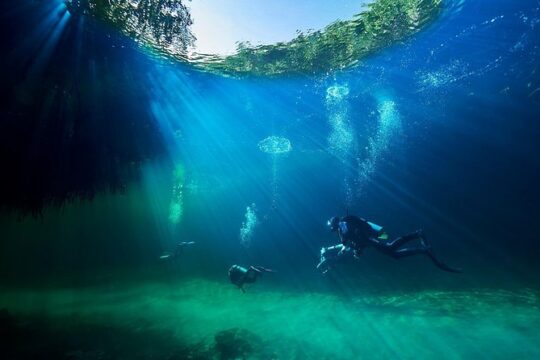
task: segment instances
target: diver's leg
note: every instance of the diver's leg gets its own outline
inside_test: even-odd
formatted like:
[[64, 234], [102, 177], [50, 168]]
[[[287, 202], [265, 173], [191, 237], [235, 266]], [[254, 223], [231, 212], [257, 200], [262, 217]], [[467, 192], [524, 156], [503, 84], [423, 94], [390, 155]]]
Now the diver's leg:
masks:
[[277, 271], [271, 270], [273, 269], [266, 268], [262, 266], [252, 266], [254, 269], [260, 273], [267, 272], [273, 273]]
[[[390, 249], [395, 250], [406, 243], [416, 239], [424, 240], [425, 238], [423, 232], [423, 230], [418, 230], [414, 232], [397, 238], [391, 241], [387, 242], [380, 242], [381, 244], [382, 245]], [[424, 242], [423, 240], [423, 243], [425, 246]]]
[[250, 269], [249, 267], [248, 272], [251, 272], [260, 273], [263, 271], [257, 266], [250, 266]]
[[262, 273], [261, 271], [252, 266], [250, 266], [250, 267], [246, 273], [244, 278], [244, 282], [247, 283], [254, 283]]
[[450, 267], [435, 256], [431, 248], [432, 247], [420, 246], [421, 247], [407, 248], [401, 249], [393, 251], [394, 252], [389, 253], [393, 258], [398, 259], [405, 257], [423, 254], [429, 257], [436, 266], [442, 270], [457, 273], [461, 273], [462, 269]]
[[424, 247], [408, 247], [410, 248], [405, 248], [388, 252], [388, 254], [392, 257], [396, 259], [399, 259], [405, 257], [424, 254], [424, 255], [428, 255], [428, 250]]
[[436, 257], [431, 248], [430, 246], [428, 249], [427, 247], [427, 256], [429, 256], [433, 263], [442, 270], [449, 272], [457, 273], [461, 273], [462, 269], [449, 266]]

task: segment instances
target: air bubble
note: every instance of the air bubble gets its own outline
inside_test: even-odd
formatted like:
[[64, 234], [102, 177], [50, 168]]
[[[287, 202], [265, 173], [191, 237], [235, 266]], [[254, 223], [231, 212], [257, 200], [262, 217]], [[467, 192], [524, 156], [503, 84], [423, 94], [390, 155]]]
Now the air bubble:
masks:
[[290, 152], [292, 149], [291, 142], [287, 138], [275, 136], [270, 136], [259, 142], [258, 146], [260, 150], [266, 153], [273, 154], [281, 154]]

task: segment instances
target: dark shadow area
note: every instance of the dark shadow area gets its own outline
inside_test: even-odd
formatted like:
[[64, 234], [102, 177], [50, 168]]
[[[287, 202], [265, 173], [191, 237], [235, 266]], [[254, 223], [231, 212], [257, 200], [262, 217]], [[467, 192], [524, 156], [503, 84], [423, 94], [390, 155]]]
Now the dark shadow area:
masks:
[[45, 318], [18, 318], [10, 314], [7, 310], [0, 310], [0, 345], [4, 359], [114, 359], [121, 358], [144, 359], [151, 358], [174, 359], [187, 359], [192, 350], [188, 347], [183, 347], [174, 340], [170, 334], [152, 333], [148, 330], [140, 331], [78, 324], [74, 321], [64, 324], [53, 322]]
[[0, 207], [10, 210], [15, 209], [36, 214], [47, 204], [61, 204], [76, 197], [90, 198], [98, 191], [122, 191], [126, 183], [137, 178], [140, 163], [163, 152], [160, 136], [148, 109], [147, 81], [143, 71], [149, 60], [142, 55], [129, 40], [119, 35], [112, 29], [97, 26], [93, 18], [88, 16], [70, 16], [62, 2], [20, 1], [3, 1], [0, 10], [0, 49], [4, 55], [0, 60], [0, 157], [3, 175], [0, 181]]
[[79, 323], [75, 317], [61, 322], [43, 317], [16, 317], [5, 309], [0, 309], [0, 348], [4, 359], [14, 360], [25, 359], [91, 360], [126, 359], [166, 359], [170, 360], [191, 359], [220, 359], [225, 360], [251, 358], [263, 359], [272, 358], [272, 353], [262, 339], [245, 329], [233, 328], [217, 332], [213, 338], [198, 344], [186, 344], [167, 331], [150, 329], [151, 325], [142, 318], [134, 323], [133, 328], [122, 328], [115, 326], [102, 326]]

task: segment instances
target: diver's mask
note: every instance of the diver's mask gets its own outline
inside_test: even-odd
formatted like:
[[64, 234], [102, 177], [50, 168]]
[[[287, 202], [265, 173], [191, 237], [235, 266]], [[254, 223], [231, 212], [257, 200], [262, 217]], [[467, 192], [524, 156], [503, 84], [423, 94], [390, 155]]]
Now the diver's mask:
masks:
[[328, 227], [330, 231], [334, 232], [337, 231], [339, 224], [340, 220], [339, 217], [335, 216], [333, 217], [327, 221], [327, 227]]

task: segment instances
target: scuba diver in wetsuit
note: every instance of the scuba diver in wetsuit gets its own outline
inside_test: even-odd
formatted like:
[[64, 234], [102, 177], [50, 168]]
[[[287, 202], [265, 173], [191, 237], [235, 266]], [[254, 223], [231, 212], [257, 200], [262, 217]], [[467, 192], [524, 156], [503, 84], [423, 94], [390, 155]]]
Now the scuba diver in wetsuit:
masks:
[[175, 261], [179, 259], [181, 255], [184, 251], [184, 249], [192, 246], [196, 243], [192, 241], [189, 242], [181, 242], [176, 245], [174, 252], [165, 252], [160, 256], [160, 260], [167, 260], [165, 261], [173, 260]]
[[[422, 254], [428, 256], [436, 266], [445, 271], [459, 273], [461, 269], [450, 267], [438, 259], [433, 253], [432, 246], [428, 243], [422, 230], [418, 230], [412, 233], [402, 236], [388, 242], [388, 236], [381, 227], [356, 216], [348, 215], [341, 218], [336, 216], [331, 218], [327, 224], [332, 232], [337, 232], [342, 244], [326, 248], [321, 248], [321, 259], [317, 267], [325, 274], [333, 265], [344, 257], [352, 255], [358, 259], [365, 247], [373, 247], [383, 253], [396, 259], [404, 257]], [[419, 244], [415, 246], [401, 247], [412, 240], [419, 240]]]
[[229, 268], [228, 275], [231, 283], [235, 285], [241, 289], [245, 294], [244, 284], [249, 283], [253, 283], [265, 272], [274, 272], [273, 270], [265, 268], [261, 266], [251, 266], [247, 269], [241, 266], [237, 265], [233, 265]]

